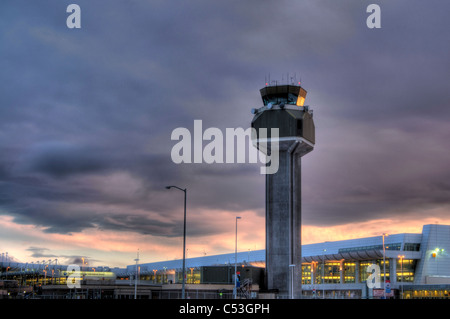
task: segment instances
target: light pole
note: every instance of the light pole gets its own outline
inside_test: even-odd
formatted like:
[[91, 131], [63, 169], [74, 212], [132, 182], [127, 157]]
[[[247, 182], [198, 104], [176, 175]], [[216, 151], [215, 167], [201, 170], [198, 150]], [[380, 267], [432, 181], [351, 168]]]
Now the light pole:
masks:
[[139, 254], [139, 250], [138, 248], [137, 254], [137, 258], [135, 259], [136, 263], [135, 272], [135, 286], [134, 295], [134, 299], [137, 299], [137, 288], [138, 274], [138, 270]]
[[166, 186], [166, 189], [175, 188], [184, 192], [184, 216], [183, 237], [183, 252], [182, 277], [183, 275], [182, 282], [182, 299], [185, 299], [185, 279], [186, 275], [185, 270], [185, 265], [186, 253], [185, 255], [186, 249], [186, 206], [187, 188], [183, 189], [179, 187], [175, 186], [171, 185], [173, 186]]
[[385, 251], [385, 236], [387, 236], [389, 235], [384, 233], [382, 234], [383, 248], [383, 264], [384, 272], [383, 289], [383, 294], [385, 300], [386, 298], [386, 268]]
[[401, 299], [403, 299], [403, 277], [404, 279], [403, 274], [403, 260], [405, 256], [403, 255], [399, 255], [398, 258], [400, 258], [401, 264]]
[[191, 282], [193, 285], [194, 281], [194, 277], [193, 272], [195, 268], [194, 267], [190, 267], [191, 275]]
[[236, 223], [235, 240], [235, 270], [234, 287], [234, 299], [238, 298], [237, 297], [237, 223], [238, 219], [240, 219], [242, 218], [237, 216], [236, 219]]
[[291, 270], [291, 299], [294, 299], [294, 267], [297, 265], [293, 264], [290, 264], [289, 266]]
[[323, 249], [323, 259], [322, 276], [323, 293], [323, 299], [325, 299], [325, 283], [324, 278], [325, 280], [324, 276], [325, 272], [325, 255], [326, 249]]

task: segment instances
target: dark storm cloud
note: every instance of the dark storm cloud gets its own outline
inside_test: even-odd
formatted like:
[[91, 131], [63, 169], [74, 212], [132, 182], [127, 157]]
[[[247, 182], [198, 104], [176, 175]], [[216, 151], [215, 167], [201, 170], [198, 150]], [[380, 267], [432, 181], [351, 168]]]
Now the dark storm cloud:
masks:
[[100, 154], [95, 154], [95, 150], [77, 148], [62, 144], [48, 144], [39, 147], [38, 149], [31, 152], [30, 158], [23, 160], [30, 166], [29, 169], [32, 172], [37, 172], [49, 175], [56, 178], [68, 176], [74, 174], [88, 174], [92, 172], [100, 172], [108, 168], [108, 163], [105, 158], [102, 158]]
[[32, 246], [26, 249], [26, 251], [28, 251], [32, 253], [29, 257], [38, 258], [57, 258], [61, 259], [61, 258], [65, 260], [65, 262], [61, 262], [59, 259], [59, 263], [74, 264], [80, 264], [84, 265], [88, 262], [86, 261], [92, 262], [97, 260], [86, 256], [70, 255], [61, 255], [53, 254], [49, 248]]
[[47, 258], [52, 257], [57, 257], [56, 255], [48, 253], [49, 249], [48, 248], [36, 247], [29, 247], [29, 248], [25, 250], [32, 252], [31, 257], [37, 258], [41, 258], [43, 257]]
[[[304, 188], [306, 219], [308, 223], [333, 225], [339, 222], [346, 223], [377, 218], [425, 216], [426, 211], [435, 208], [442, 208], [435, 212], [436, 217], [447, 218], [450, 205], [450, 193], [445, 181], [449, 179], [449, 165], [450, 151], [445, 147], [450, 137], [450, 133], [444, 125], [435, 125], [440, 121], [432, 122], [421, 119], [403, 121], [403, 126], [379, 125], [355, 126], [351, 130], [359, 135], [342, 135], [342, 139], [336, 139], [324, 146], [329, 158], [317, 158], [318, 162], [304, 161], [313, 167], [313, 172], [307, 170], [305, 178], [309, 185]], [[322, 180], [314, 178], [313, 173], [316, 167], [321, 170], [321, 176], [328, 176]], [[313, 191], [318, 189], [322, 189], [317, 194]], [[322, 152], [322, 148], [315, 151]]]
[[[182, 193], [163, 189], [167, 185], [187, 186], [189, 209], [195, 221], [196, 212], [203, 210], [257, 211], [264, 215], [264, 177], [259, 174], [259, 165], [240, 165], [174, 164], [170, 158], [172, 130], [180, 126], [192, 129], [194, 119], [202, 119], [205, 127], [249, 127], [251, 119], [250, 109], [261, 105], [258, 91], [269, 73], [273, 79], [280, 79], [287, 72], [296, 72], [308, 91], [307, 101], [314, 108], [317, 134], [317, 148], [303, 160], [304, 220], [312, 224], [335, 224], [417, 212], [417, 208], [449, 205], [448, 177], [450, 158], [448, 150], [450, 102], [448, 86], [449, 52], [447, 10], [449, 5], [441, 2], [411, 3], [407, 1], [382, 1], [382, 30], [369, 30], [365, 25], [367, 3], [363, 1], [233, 1], [229, 2], [135, 1], [80, 1], [76, 2], [82, 9], [82, 30], [70, 30], [65, 27], [65, 9], [69, 2], [59, 1], [38, 2], [4, 1], [0, 11], [0, 41], [5, 44], [0, 52], [0, 202], [3, 214], [11, 214], [17, 223], [37, 225], [52, 233], [70, 233], [89, 228], [130, 231], [161, 236], [177, 236], [181, 227]], [[191, 223], [192, 236], [222, 232], [220, 223], [212, 219]]]

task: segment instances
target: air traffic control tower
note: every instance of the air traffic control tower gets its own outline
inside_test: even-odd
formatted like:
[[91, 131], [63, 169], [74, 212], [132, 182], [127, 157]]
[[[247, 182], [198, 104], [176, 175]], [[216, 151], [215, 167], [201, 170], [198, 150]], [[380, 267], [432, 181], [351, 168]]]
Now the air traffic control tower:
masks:
[[[252, 128], [256, 129], [256, 134], [252, 138], [252, 144], [264, 153], [277, 151], [279, 155], [279, 164], [277, 173], [266, 174], [266, 284], [269, 290], [277, 290], [280, 297], [295, 298], [301, 298], [301, 157], [312, 151], [315, 143], [315, 129], [312, 111], [304, 104], [307, 92], [299, 85], [278, 85], [264, 87], [260, 91], [264, 106], [258, 109], [251, 109], [254, 116], [252, 123]], [[273, 138], [269, 133], [273, 127], [279, 129], [278, 147], [270, 142]], [[261, 135], [261, 128], [266, 128], [268, 137]], [[269, 142], [263, 146], [265, 141]]]

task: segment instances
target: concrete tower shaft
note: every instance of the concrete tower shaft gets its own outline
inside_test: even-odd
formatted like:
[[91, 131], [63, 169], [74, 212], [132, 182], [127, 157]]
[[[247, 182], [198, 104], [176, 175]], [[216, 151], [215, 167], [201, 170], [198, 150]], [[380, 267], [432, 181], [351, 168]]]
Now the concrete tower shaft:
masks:
[[[261, 95], [265, 106], [257, 110], [252, 110], [255, 115], [252, 121], [252, 125], [256, 133], [252, 142], [262, 152], [267, 153], [276, 151], [279, 155], [279, 167], [276, 173], [266, 175], [266, 280], [267, 288], [277, 290], [282, 295], [297, 298], [301, 297], [301, 157], [313, 150], [315, 139], [315, 130], [312, 113], [303, 103], [306, 96], [306, 91], [300, 87], [289, 85], [284, 86], [268, 87], [261, 89]], [[271, 144], [274, 138], [268, 134], [274, 128], [278, 128], [279, 134], [278, 143]], [[264, 140], [259, 135], [260, 129], [267, 129], [268, 137]]]

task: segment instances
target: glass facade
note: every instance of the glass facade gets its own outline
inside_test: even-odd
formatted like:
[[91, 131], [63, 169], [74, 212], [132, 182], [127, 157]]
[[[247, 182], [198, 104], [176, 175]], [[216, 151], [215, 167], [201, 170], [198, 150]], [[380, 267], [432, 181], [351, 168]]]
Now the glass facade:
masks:
[[325, 262], [325, 264], [321, 263], [317, 263], [316, 274], [316, 278], [315, 283], [318, 284], [323, 284], [321, 283], [329, 284], [333, 284], [340, 283], [340, 278], [341, 264], [338, 260], [337, 262]]
[[416, 263], [416, 260], [410, 259], [397, 259], [396, 269], [397, 281], [400, 282], [413, 282], [414, 280], [414, 275]]
[[[348, 283], [365, 282], [371, 273], [367, 272], [367, 267], [374, 264], [378, 265], [380, 268], [380, 280], [383, 281], [384, 275], [384, 268], [383, 259], [378, 260], [362, 261], [331, 261], [323, 263], [316, 263], [316, 268], [312, 267], [313, 264], [302, 264], [302, 284], [311, 284], [311, 277], [316, 278], [313, 280], [315, 284], [335, 284]], [[414, 281], [414, 264], [413, 260], [403, 260], [403, 271], [404, 281]], [[386, 279], [390, 281], [390, 264], [388, 259], [386, 259]], [[401, 266], [397, 266], [397, 276], [402, 275]], [[356, 270], [359, 266], [359, 276]], [[315, 271], [315, 277], [313, 275]]]
[[344, 274], [344, 283], [355, 283], [356, 273], [356, 263], [354, 262], [344, 262], [344, 266], [343, 270]]
[[386, 280], [390, 280], [390, 263], [389, 259], [385, 259], [386, 265], [384, 268], [384, 263], [383, 259], [378, 259], [377, 261], [376, 259], [376, 263], [380, 268], [380, 273], [382, 283], [386, 274]]
[[264, 105], [268, 105], [270, 103], [275, 104], [288, 104], [292, 105], [303, 106], [304, 104], [307, 92], [299, 86], [291, 84], [292, 85], [278, 85], [273, 86], [267, 86], [260, 90]]
[[402, 250], [407, 251], [420, 251], [420, 243], [405, 243], [404, 245], [404, 249]]
[[[302, 264], [302, 284], [306, 285], [311, 283], [320, 284], [324, 283], [327, 284], [348, 284], [360, 282], [361, 283], [366, 282], [371, 273], [367, 272], [367, 268], [375, 263], [379, 267], [380, 275], [380, 280], [382, 283], [384, 276], [384, 266], [383, 259], [377, 259], [379, 260], [355, 261], [331, 261], [323, 263], [308, 263]], [[417, 260], [411, 259], [395, 259], [396, 266], [396, 282], [414, 282], [414, 276]], [[386, 259], [386, 280], [391, 280], [391, 267], [390, 263], [394, 263], [394, 260]]]
[[[297, 102], [298, 97], [295, 95], [291, 93], [285, 93], [283, 94], [279, 94], [275, 95], [275, 94], [268, 96], [264, 96], [263, 101], [264, 105], [268, 105], [266, 104], [272, 103], [276, 105], [280, 104], [284, 104], [299, 105]], [[303, 100], [304, 102], [304, 97]]]
[[[382, 250], [384, 245], [380, 244], [379, 245], [361, 246], [357, 247], [343, 248], [338, 250], [339, 253], [351, 252], [356, 251], [377, 250]], [[401, 243], [393, 243], [389, 244], [385, 244], [385, 250], [401, 250]]]
[[312, 264], [302, 264], [302, 284], [304, 285], [311, 284], [312, 272]]
[[324, 276], [324, 282], [327, 283], [340, 283], [340, 270], [341, 270], [340, 266], [340, 262], [327, 262], [325, 263]]
[[201, 269], [195, 268], [189, 268], [189, 271], [187, 272], [186, 283], [195, 284], [200, 284], [201, 277], [200, 270]]
[[323, 276], [322, 268], [323, 270], [323, 265], [322, 263], [318, 263], [317, 265], [316, 263], [315, 274], [315, 278], [314, 282], [315, 284], [319, 284], [323, 283], [322, 274]]
[[359, 265], [359, 282], [365, 282], [370, 274], [366, 271], [368, 266], [372, 265], [374, 263], [370, 261], [361, 261]]
[[[188, 284], [200, 284], [201, 280], [201, 273], [199, 268], [188, 268], [186, 271], [186, 279], [185, 283]], [[182, 271], [178, 271], [177, 274], [177, 283], [182, 283]]]
[[404, 291], [403, 296], [404, 299], [450, 299], [450, 289], [446, 289], [438, 288], [435, 289], [432, 288], [428, 289], [418, 289], [410, 290], [408, 289]]

